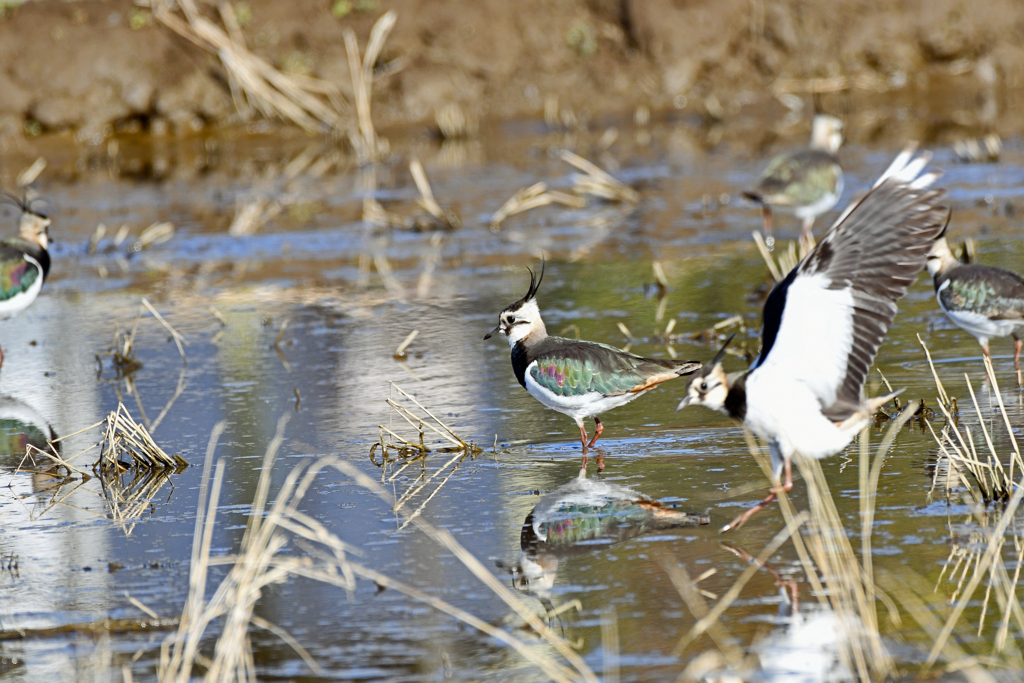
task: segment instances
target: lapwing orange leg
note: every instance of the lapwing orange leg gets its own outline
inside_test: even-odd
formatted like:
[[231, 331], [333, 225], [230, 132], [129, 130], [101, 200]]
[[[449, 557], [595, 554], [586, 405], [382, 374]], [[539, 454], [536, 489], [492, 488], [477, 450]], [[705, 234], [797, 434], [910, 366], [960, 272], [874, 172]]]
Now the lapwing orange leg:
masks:
[[[777, 490], [773, 488], [770, 494], [762, 501], [738, 516], [731, 522], [722, 529], [722, 533], [740, 528], [750, 517], [777, 499]], [[785, 482], [781, 484], [782, 490], [788, 492], [793, 488], [791, 461], [787, 458], [785, 461]]]
[[[603, 432], [603, 425], [598, 417], [594, 418], [596, 424], [594, 437], [589, 441], [588, 447], [593, 447], [596, 442], [599, 438]], [[586, 437], [585, 430], [584, 432], [584, 440]]]

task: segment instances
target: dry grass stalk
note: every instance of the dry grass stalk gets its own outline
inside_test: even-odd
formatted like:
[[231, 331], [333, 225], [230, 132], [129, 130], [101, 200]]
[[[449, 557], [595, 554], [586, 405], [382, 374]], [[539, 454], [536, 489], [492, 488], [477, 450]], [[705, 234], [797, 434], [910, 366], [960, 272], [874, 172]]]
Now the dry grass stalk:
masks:
[[489, 226], [492, 232], [500, 232], [503, 221], [509, 217], [529, 210], [557, 203], [574, 208], [582, 208], [586, 206], [586, 202], [584, 198], [557, 191], [548, 191], [546, 183], [540, 182], [519, 191], [503, 204], [491, 217], [489, 221]]
[[[699, 341], [708, 344], [717, 344], [721, 342], [726, 331], [734, 329], [742, 333], [747, 331], [745, 321], [742, 315], [738, 314], [720, 321], [711, 327], [694, 332], [675, 335], [670, 334], [671, 330], [666, 330], [665, 337], [668, 341], [687, 339]], [[727, 354], [743, 357], [744, 352], [732, 345], [725, 350]]]
[[[1003, 592], [1005, 605], [1012, 609], [1018, 622], [1018, 627], [1024, 629], [1024, 619], [1019, 602], [1014, 599], [1006, 600], [1015, 594], [1015, 586], [1008, 585], [1009, 580], [1005, 573], [1005, 566], [1001, 559], [1001, 552], [1007, 529], [1024, 495], [1024, 486], [1018, 486], [993, 530], [983, 554], [975, 564], [975, 570], [954, 607], [949, 613], [946, 620], [935, 641], [923, 668], [922, 675], [934, 664], [942, 652], [979, 584], [987, 575], [995, 579], [1003, 579], [992, 582]], [[1005, 636], [1002, 640], [1005, 646]]]
[[128, 468], [135, 467], [146, 469], [161, 469], [178, 470], [189, 465], [180, 455], [169, 455], [156, 444], [145, 427], [135, 422], [123, 403], [119, 403], [117, 410], [110, 413], [104, 422], [102, 447], [100, 457], [94, 468], [100, 476], [113, 477]]
[[344, 33], [345, 45], [356, 102], [357, 124], [358, 132], [350, 132], [350, 141], [356, 151], [360, 164], [375, 162], [387, 154], [388, 148], [387, 142], [377, 136], [371, 116], [371, 102], [374, 68], [380, 56], [387, 38], [397, 20], [395, 11], [388, 11], [373, 26], [365, 54], [360, 61], [358, 42], [354, 32], [347, 28]]
[[187, 363], [187, 359], [184, 350], [183, 346], [189, 344], [186, 338], [175, 330], [163, 317], [148, 301], [144, 296], [141, 300], [143, 306], [150, 311], [153, 315], [161, 324], [170, 333], [181, 356], [183, 361]]
[[961, 139], [954, 141], [953, 148], [958, 160], [964, 163], [985, 163], [998, 162], [1002, 149], [1001, 139], [998, 134], [993, 133], [982, 138], [981, 143], [975, 138]]
[[[474, 456], [481, 451], [480, 447], [466, 442], [411, 396], [391, 381], [390, 388], [412, 403], [423, 413], [418, 414], [389, 396], [385, 401], [391, 408], [389, 426], [378, 425], [380, 437], [378, 442], [374, 443], [369, 454], [371, 462], [382, 469], [382, 480], [386, 476], [388, 468], [401, 464], [402, 468], [416, 461], [421, 461], [431, 452], [452, 453], [456, 454], [452, 462], [460, 461], [467, 456]], [[416, 435], [410, 438], [397, 433], [393, 420], [396, 415], [415, 431]], [[427, 429], [447, 442], [448, 446], [428, 446], [425, 439]], [[445, 465], [423, 484], [425, 485], [449, 465]], [[410, 497], [421, 490], [421, 486], [408, 495]], [[380, 449], [380, 460], [375, 459], [378, 448]]]
[[152, 510], [152, 501], [161, 488], [169, 481], [169, 472], [164, 469], [150, 469], [141, 470], [136, 468], [131, 472], [132, 480], [125, 483], [120, 475], [99, 478], [104, 496], [107, 502], [110, 518], [119, 525], [126, 536], [130, 536], [136, 525], [144, 515]]
[[[900, 428], [913, 416], [916, 406], [911, 405], [892, 423], [872, 462], [869, 458], [866, 432], [862, 434], [861, 495], [863, 565], [853, 550], [834, 504], [818, 461], [800, 457], [794, 458], [806, 483], [810, 504], [810, 513], [797, 513], [783, 490], [777, 489], [779, 501], [787, 526], [746, 570], [713, 609], [704, 615], [676, 648], [677, 654], [716, 623], [723, 612], [739, 594], [747, 580], [787, 537], [792, 539], [813, 593], [824, 607], [834, 614], [842, 632], [837, 644], [839, 660], [862, 681], [882, 680], [894, 668], [881, 639], [875, 607], [876, 598], [882, 600], [889, 608], [891, 619], [898, 624], [898, 614], [890, 597], [875, 586], [870, 559], [870, 534], [874, 510], [875, 491], [882, 464]], [[752, 454], [768, 476], [772, 476], [771, 465], [761, 448], [747, 432], [748, 443]], [[795, 533], [803, 522], [810, 519], [803, 534]]]
[[700, 596], [685, 570], [681, 567], [666, 566], [665, 568], [673, 583], [690, 610], [699, 619], [673, 649], [674, 656], [682, 654], [688, 645], [706, 633], [712, 638], [731, 664], [738, 663], [742, 658], [742, 653], [719, 621], [723, 613], [737, 598], [748, 581], [799, 527], [807, 521], [808, 514], [804, 513], [794, 519], [781, 531], [776, 535], [719, 600], [713, 608], [709, 608]]
[[284, 207], [281, 202], [262, 196], [241, 198], [236, 201], [236, 212], [228, 231], [229, 235], [238, 237], [254, 234], [268, 221], [280, 214]]
[[[596, 683], [597, 678], [579, 655], [535, 614], [507, 587], [499, 579], [468, 551], [446, 530], [435, 528], [421, 517], [412, 520], [419, 530], [450, 552], [486, 586], [510, 607], [576, 670], [570, 670], [556, 662], [549, 656], [531, 648], [525, 649], [514, 647], [550, 675], [558, 673], [554, 680], [580, 680]], [[349, 463], [334, 459], [331, 465], [386, 501], [393, 502], [392, 497], [371, 479]]]
[[621, 202], [633, 204], [639, 200], [639, 194], [634, 190], [609, 174], [591, 162], [567, 150], [560, 150], [557, 155], [562, 159], [583, 173], [574, 177], [574, 190], [581, 195], [593, 195], [610, 202]]
[[886, 79], [872, 74], [861, 74], [856, 76], [835, 76], [831, 77], [802, 79], [792, 78], [779, 78], [772, 84], [771, 88], [776, 97], [794, 93], [804, 93], [821, 94], [842, 92], [853, 88], [877, 92], [885, 92], [890, 88]]
[[21, 171], [18, 176], [16, 182], [18, 187], [24, 188], [32, 184], [41, 174], [45, 169], [47, 165], [47, 161], [44, 157], [40, 156], [28, 167]]
[[253, 234], [288, 208], [303, 201], [296, 181], [300, 175], [309, 178], [318, 178], [339, 163], [340, 153], [317, 144], [312, 144], [290, 160], [268, 164], [250, 190], [236, 198], [235, 215], [227, 233], [233, 236], [245, 236]]
[[414, 158], [410, 163], [410, 171], [421, 196], [416, 203], [427, 212], [434, 220], [421, 227], [417, 224], [417, 229], [458, 229], [461, 225], [461, 219], [453, 211], [443, 209], [435, 199], [422, 165], [419, 160]]
[[[345, 117], [340, 92], [333, 84], [319, 79], [283, 73], [248, 50], [241, 32], [232, 20], [233, 14], [230, 8], [222, 8], [220, 15], [225, 28], [219, 26], [201, 14], [194, 0], [176, 0], [170, 1], [152, 0], [153, 16], [161, 23], [199, 47], [217, 55], [226, 69], [236, 106], [243, 118], [249, 117], [252, 108], [269, 117], [279, 117], [312, 132], [326, 126], [332, 129], [341, 129]], [[176, 7], [182, 12], [180, 16], [174, 11]]]
[[769, 247], [760, 231], [754, 231], [752, 235], [759, 252], [766, 264], [773, 279], [777, 283], [782, 281], [800, 262], [813, 248], [815, 242], [802, 240], [798, 242], [790, 242], [788, 248], [773, 257], [773, 250]]
[[[74, 472], [88, 478], [88, 474], [80, 469], [69, 463], [75, 458], [70, 458], [66, 460], [62, 458], [54, 446], [59, 439], [48, 442], [49, 450], [40, 449], [32, 444], [28, 444], [26, 448], [26, 453], [15, 472], [15, 474], [21, 471], [26, 462], [32, 466], [38, 466], [35, 456], [38, 455], [52, 463], [51, 467], [55, 470], [62, 468], [69, 472]], [[93, 425], [90, 429], [103, 424], [102, 422]]]
[[132, 250], [137, 252], [152, 246], [162, 244], [173, 238], [175, 231], [174, 225], [169, 222], [158, 222], [152, 224], [141, 232], [139, 238], [132, 244]]
[[[964, 375], [987, 449], [983, 458], [979, 455], [971, 428], [957, 420], [950, 406], [950, 399], [939, 378], [930, 354], [926, 346], [919, 336], [919, 341], [926, 354], [939, 394], [937, 401], [946, 421], [939, 436], [929, 422], [928, 426], [939, 447], [939, 451], [949, 464], [950, 471], [956, 474], [965, 487], [976, 500], [985, 504], [1008, 501], [1017, 485], [1014, 477], [1015, 469], [1024, 475], [1024, 463], [1005, 408], [996, 378], [989, 359], [985, 358], [986, 372], [991, 383], [991, 393], [996, 397], [1012, 450], [1010, 454], [1008, 468], [1004, 466], [1002, 456], [998, 453], [986, 423], [987, 419], [978, 402], [969, 376]], [[971, 475], [974, 485], [965, 476], [965, 472]]]
[[415, 340], [419, 333], [419, 329], [415, 329], [407, 335], [396, 349], [393, 355], [396, 359], [402, 359], [406, 357], [406, 350], [411, 343]]
[[417, 297], [422, 298], [426, 298], [431, 294], [432, 290], [431, 286], [437, 265], [442, 256], [442, 248], [445, 237], [441, 232], [436, 232], [430, 237], [429, 244], [429, 249], [424, 250], [422, 258], [423, 268], [417, 280], [416, 293]]
[[478, 122], [475, 117], [467, 114], [458, 102], [446, 102], [435, 110], [435, 119], [440, 133], [444, 140], [465, 140], [477, 135], [479, 127]]
[[[548, 653], [445, 602], [350, 560], [350, 555], [361, 554], [298, 508], [319, 472], [331, 466], [394, 505], [390, 497], [356, 468], [333, 457], [322, 458], [308, 467], [301, 465], [291, 471], [266, 514], [272, 467], [286, 420], [281, 418], [275, 438], [268, 447], [240, 553], [227, 561], [234, 565], [211, 599], [205, 600], [205, 586], [208, 567], [215, 562], [209, 555], [224, 466], [219, 460], [211, 487], [209, 475], [216, 445], [225, 423], [217, 424], [208, 446], [195, 528], [190, 578], [190, 590], [177, 632], [165, 639], [161, 650], [160, 683], [184, 683], [191, 680], [193, 663], [202, 661], [208, 670], [203, 680], [213, 683], [256, 680], [248, 636], [249, 624], [269, 630], [288, 642], [317, 674], [322, 673], [314, 660], [282, 629], [252, 615], [262, 587], [291, 575], [301, 576], [354, 591], [357, 576], [391, 588], [450, 615], [515, 649], [553, 680], [566, 683], [598, 681], [584, 661], [524, 606], [522, 602], [447, 532], [438, 530], [421, 519], [414, 522], [421, 530], [451, 552], [499, 596], [523, 616], [573, 667], [562, 664]], [[207, 627], [216, 618], [224, 618], [224, 627], [216, 644], [212, 660], [204, 658], [199, 647]], [[280, 555], [289, 540], [308, 553], [301, 557]]]
[[[984, 550], [965, 549], [951, 552], [950, 564], [957, 558], [949, 577], [958, 584], [949, 604], [956, 603], [943, 622], [924, 603], [931, 591], [917, 585], [922, 581], [904, 579], [902, 583], [883, 573], [880, 578], [882, 591], [875, 582], [871, 542], [877, 486], [886, 457], [897, 434], [920, 406], [914, 401], [893, 421], [872, 459], [866, 431], [861, 438], [860, 492], [861, 512], [861, 551], [859, 560], [849, 543], [817, 460], [795, 459], [806, 483], [811, 509], [811, 520], [804, 535], [792, 537], [815, 595], [835, 614], [842, 629], [840, 657], [862, 681], [879, 680], [893, 667], [882, 641], [874, 603], [879, 599], [887, 606], [892, 624], [901, 625], [895, 602], [899, 602], [931, 640], [931, 651], [921, 673], [925, 675], [941, 654], [948, 660], [946, 671], [962, 671], [970, 681], [993, 681], [987, 668], [1024, 665], [1024, 658], [1009, 635], [1010, 621], [1024, 633], [1024, 614], [1016, 594], [1016, 584], [1020, 577], [1020, 561], [1024, 559], [1024, 543], [1012, 534], [1014, 555], [1018, 562], [1012, 576], [1002, 559], [1007, 541], [1006, 531], [1024, 495], [1024, 488], [1010, 481], [1013, 493], [994, 526], [989, 528], [986, 515], [977, 512], [982, 529], [970, 546], [980, 545]], [[987, 584], [976, 629], [977, 649], [987, 651], [991, 642], [981, 638], [992, 597], [998, 606], [999, 614], [994, 654], [969, 655], [950, 639], [982, 581]], [[957, 438], [963, 461], [972, 460], [976, 471], [983, 471], [969, 434]], [[795, 518], [789, 500], [780, 491], [780, 506], [789, 525]], [[752, 452], [770, 475], [768, 461], [753, 443]], [[997, 457], [993, 450], [990, 469], [995, 472]], [[947, 401], [938, 401], [945, 408]], [[1015, 442], [1013, 457], [1017, 457]]]
[[[943, 604], [935, 604], [922, 578], [904, 566], [898, 569], [896, 574], [885, 572], [877, 576], [878, 584], [892, 595], [929, 638], [936, 641], [941, 631], [942, 623], [936, 614], [942, 613], [947, 607]], [[995, 683], [996, 679], [987, 671], [981, 667], [974, 657], [970, 657], [955, 642], [948, 640], [944, 643], [942, 651], [948, 661], [952, 663], [947, 670], [954, 667], [963, 672], [970, 683]]]

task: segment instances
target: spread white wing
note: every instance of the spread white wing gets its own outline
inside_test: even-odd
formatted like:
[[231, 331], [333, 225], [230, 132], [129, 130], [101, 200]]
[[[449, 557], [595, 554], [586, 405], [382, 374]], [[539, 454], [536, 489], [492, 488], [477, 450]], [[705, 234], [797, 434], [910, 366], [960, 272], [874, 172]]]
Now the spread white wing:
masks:
[[936, 203], [944, 192], [928, 189], [939, 176], [936, 172], [922, 173], [930, 157], [926, 154], [914, 157], [914, 145], [904, 150], [864, 197], [847, 208], [813, 251], [772, 291], [765, 304], [761, 354], [752, 372], [782, 373], [807, 385], [819, 399], [824, 415], [842, 421], [861, 408], [861, 392], [868, 371], [897, 311], [896, 304], [925, 265], [926, 255], [943, 228], [949, 211]]

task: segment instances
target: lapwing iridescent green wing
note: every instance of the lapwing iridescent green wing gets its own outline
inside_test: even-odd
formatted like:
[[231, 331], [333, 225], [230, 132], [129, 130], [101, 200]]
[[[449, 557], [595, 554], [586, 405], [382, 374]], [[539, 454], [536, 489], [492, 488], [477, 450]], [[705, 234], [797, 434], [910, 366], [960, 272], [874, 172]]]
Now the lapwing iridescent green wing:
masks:
[[[699, 362], [646, 358], [603, 344], [548, 335], [537, 304], [536, 295], [544, 274], [543, 262], [539, 277], [531, 270], [531, 283], [526, 295], [500, 312], [498, 325], [485, 336], [485, 340], [500, 332], [510, 343], [513, 370], [518, 381], [530, 394], [547, 407], [572, 417], [579, 427], [585, 465], [587, 449], [594, 445], [604, 430], [599, 415], [632, 401], [659, 384], [697, 371], [702, 366]], [[583, 419], [593, 417], [596, 424], [594, 437], [589, 443]]]
[[[51, 222], [49, 218], [32, 210], [30, 201], [22, 200], [4, 192], [0, 200], [12, 203], [21, 210], [18, 236], [0, 240], [0, 320], [9, 319], [31, 305], [38, 295], [48, 273], [50, 265], [48, 228]], [[0, 348], [0, 367], [3, 362], [3, 352]]]
[[815, 219], [835, 206], [843, 193], [843, 174], [836, 154], [842, 142], [842, 121], [830, 116], [817, 114], [812, 121], [812, 133], [809, 148], [775, 156], [762, 174], [756, 188], [743, 194], [762, 206], [766, 241], [770, 248], [774, 241], [772, 234], [772, 208], [796, 215], [802, 222], [801, 239], [809, 244]]
[[[848, 207], [815, 248], [772, 290], [764, 306], [760, 354], [747, 371], [727, 375], [723, 369], [724, 350], [691, 381], [679, 406], [704, 405], [741, 421], [769, 444], [776, 481], [785, 469], [784, 491], [792, 488], [791, 459], [796, 453], [809, 458], [824, 458], [841, 451], [868, 422], [872, 413], [893, 395], [866, 400], [862, 392], [866, 376], [897, 311], [897, 303], [926, 264], [927, 255], [943, 229], [949, 209], [937, 204], [943, 191], [929, 189], [939, 174], [922, 173], [929, 157], [926, 153], [914, 159], [914, 146], [903, 151], [864, 198]], [[775, 499], [774, 491], [764, 501], [733, 520], [723, 531], [741, 526], [752, 514]]]
[[933, 279], [939, 306], [956, 325], [977, 338], [986, 357], [990, 357], [989, 338], [1012, 335], [1015, 346], [1014, 362], [1018, 386], [1023, 385], [1020, 358], [1023, 342], [1016, 332], [1024, 329], [1024, 278], [1009, 270], [977, 264], [962, 264], [954, 257], [944, 234], [935, 243], [928, 257], [927, 268]]

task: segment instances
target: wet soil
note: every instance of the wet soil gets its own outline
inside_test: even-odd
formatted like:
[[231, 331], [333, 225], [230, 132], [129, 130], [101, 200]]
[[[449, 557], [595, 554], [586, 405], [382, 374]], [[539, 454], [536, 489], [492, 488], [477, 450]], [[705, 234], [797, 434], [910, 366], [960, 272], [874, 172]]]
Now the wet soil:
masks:
[[[233, 7], [251, 51], [286, 73], [316, 76], [335, 84], [351, 102], [351, 87], [342, 33], [350, 27], [365, 46], [372, 23], [386, 10], [396, 10], [399, 19], [379, 63], [373, 102], [376, 125], [384, 130], [412, 124], [435, 132], [438, 111], [457, 106], [469, 132], [481, 123], [544, 116], [549, 126], [576, 129], [632, 118], [639, 108], [658, 117], [685, 115], [710, 124], [759, 109], [763, 120], [777, 119], [789, 109], [817, 108], [845, 115], [876, 109], [879, 102], [927, 103], [916, 119], [927, 129], [924, 142], [994, 132], [1009, 136], [1024, 130], [1019, 103], [1024, 87], [1024, 6], [1014, 0], [967, 4], [957, 0], [847, 0], [828, 2], [742, 0], [678, 2], [670, 0], [506, 1], [356, 0], [250, 1]], [[224, 69], [216, 58], [157, 23], [149, 10], [126, 0], [5, 4], [0, 21], [0, 145], [25, 149], [36, 135], [62, 132], [84, 143], [99, 143], [116, 131], [190, 134], [205, 127], [238, 124]], [[871, 120], [865, 137], [880, 125]]]

